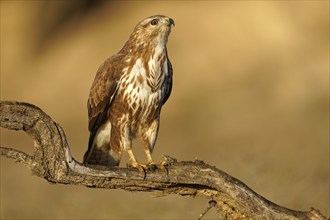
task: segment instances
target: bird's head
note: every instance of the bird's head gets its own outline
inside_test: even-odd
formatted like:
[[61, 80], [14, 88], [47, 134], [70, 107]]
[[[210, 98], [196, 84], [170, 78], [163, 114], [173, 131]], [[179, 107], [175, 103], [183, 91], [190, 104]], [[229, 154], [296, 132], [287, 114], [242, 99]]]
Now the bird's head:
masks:
[[136, 26], [131, 36], [131, 38], [133, 37], [138, 44], [153, 44], [153, 46], [160, 44], [161, 45], [165, 46], [167, 42], [169, 34], [170, 34], [172, 25], [175, 25], [174, 20], [166, 16], [162, 15], [155, 15], [147, 18], [139, 22]]

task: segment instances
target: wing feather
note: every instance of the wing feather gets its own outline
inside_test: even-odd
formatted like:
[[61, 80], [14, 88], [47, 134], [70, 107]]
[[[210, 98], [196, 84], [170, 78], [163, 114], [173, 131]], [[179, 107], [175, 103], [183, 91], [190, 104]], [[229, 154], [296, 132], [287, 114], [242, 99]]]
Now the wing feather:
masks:
[[114, 98], [120, 85], [119, 80], [122, 73], [122, 67], [121, 69], [123, 55], [118, 54], [106, 60], [103, 65], [102, 64], [98, 70], [91, 88], [87, 104], [88, 110], [88, 116], [89, 124], [88, 126], [90, 133], [89, 147], [91, 147], [96, 132], [99, 127], [107, 120], [108, 116], [108, 112]]
[[172, 90], [172, 86], [173, 80], [172, 81], [173, 71], [172, 66], [169, 59], [167, 59], [168, 63], [168, 66], [169, 76], [165, 82], [166, 87], [165, 88], [165, 92], [162, 104], [163, 106], [168, 99], [170, 95]]

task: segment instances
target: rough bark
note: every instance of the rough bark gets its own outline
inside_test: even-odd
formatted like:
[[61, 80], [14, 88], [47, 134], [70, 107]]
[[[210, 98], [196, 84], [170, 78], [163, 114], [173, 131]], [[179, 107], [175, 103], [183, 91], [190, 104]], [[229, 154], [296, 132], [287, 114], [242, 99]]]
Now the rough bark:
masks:
[[39, 108], [31, 104], [11, 101], [2, 101], [0, 107], [0, 122], [1, 127], [12, 130], [22, 130], [31, 136], [34, 142], [34, 151], [33, 156], [11, 148], [0, 147], [0, 155], [13, 159], [25, 165], [32, 170], [33, 174], [43, 178], [50, 182], [55, 183], [81, 185], [98, 188], [121, 189], [132, 191], [150, 192], [157, 196], [164, 196], [170, 194], [176, 194], [193, 197], [203, 197], [209, 200], [211, 205], [216, 208], [220, 219], [326, 219], [321, 213], [313, 208], [309, 211], [295, 211], [275, 204], [259, 195], [239, 180], [218, 169], [199, 160], [179, 162], [171, 157], [164, 156], [167, 166], [167, 172], [159, 170], [154, 172], [149, 171], [144, 175], [134, 169], [113, 167], [89, 166], [82, 164], [73, 159], [63, 129]]

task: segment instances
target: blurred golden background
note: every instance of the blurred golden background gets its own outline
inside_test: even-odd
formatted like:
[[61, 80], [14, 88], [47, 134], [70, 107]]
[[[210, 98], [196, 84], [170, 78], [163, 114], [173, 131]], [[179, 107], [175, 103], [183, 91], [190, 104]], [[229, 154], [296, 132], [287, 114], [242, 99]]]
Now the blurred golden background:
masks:
[[[280, 205], [297, 210], [309, 210], [311, 205], [329, 217], [329, 1], [183, 1], [162, 1], [158, 2], [142, 1], [86, 1], [1, 1], [1, 100], [16, 100], [32, 103], [40, 107], [64, 128], [74, 157], [80, 162], [87, 147], [88, 136], [86, 103], [90, 87], [98, 67], [107, 58], [120, 50], [139, 21], [153, 14], [164, 14], [174, 19], [176, 24], [172, 31], [168, 44], [168, 51], [174, 70], [174, 85], [171, 97], [163, 109], [159, 136], [153, 156], [158, 162], [162, 155], [169, 155], [180, 160], [200, 159], [225, 171], [244, 182], [259, 194]], [[32, 175], [23, 165], [15, 164], [12, 160], [1, 158], [1, 219], [57, 219], [142, 218], [185, 219], [196, 218], [207, 207], [207, 200], [174, 196], [152, 199], [148, 193], [132, 193], [119, 190], [92, 189], [80, 186], [54, 185]], [[33, 144], [30, 138], [24, 133], [1, 129], [1, 146], [12, 147], [31, 153]], [[134, 149], [140, 161], [147, 161], [139, 144], [135, 142]], [[213, 209], [206, 217], [215, 219], [216, 215]]]

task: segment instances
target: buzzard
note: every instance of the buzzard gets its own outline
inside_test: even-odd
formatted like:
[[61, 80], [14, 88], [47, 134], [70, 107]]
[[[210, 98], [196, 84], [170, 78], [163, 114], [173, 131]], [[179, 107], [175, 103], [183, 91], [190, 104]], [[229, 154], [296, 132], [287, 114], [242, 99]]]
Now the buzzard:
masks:
[[[118, 166], [120, 162], [123, 152], [127, 152], [130, 160], [130, 165], [142, 171], [151, 166], [156, 166], [151, 156], [157, 136], [159, 127], [161, 108], [170, 96], [172, 85], [172, 66], [168, 57], [166, 45], [174, 21], [169, 17], [161, 15], [156, 15], [147, 18], [138, 23], [130, 37], [121, 50], [116, 54], [106, 60], [99, 68], [97, 72], [91, 88], [87, 104], [88, 108], [89, 126], [90, 135], [88, 149], [84, 156], [84, 163], [89, 164], [112, 166]], [[132, 150], [132, 140], [137, 137], [140, 138], [148, 161], [147, 165], [138, 162]]]

